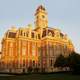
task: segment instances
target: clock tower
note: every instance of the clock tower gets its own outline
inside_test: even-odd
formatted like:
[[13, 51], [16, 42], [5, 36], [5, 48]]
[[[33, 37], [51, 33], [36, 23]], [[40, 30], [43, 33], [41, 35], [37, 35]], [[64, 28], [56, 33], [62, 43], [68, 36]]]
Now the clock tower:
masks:
[[44, 28], [48, 27], [48, 18], [46, 10], [41, 4], [37, 9], [35, 15], [36, 20], [35, 23], [36, 28]]

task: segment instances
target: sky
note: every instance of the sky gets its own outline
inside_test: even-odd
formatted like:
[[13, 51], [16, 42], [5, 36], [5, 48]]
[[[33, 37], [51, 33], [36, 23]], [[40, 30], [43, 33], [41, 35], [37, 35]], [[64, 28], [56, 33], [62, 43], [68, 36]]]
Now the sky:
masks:
[[[16, 28], [27, 26], [25, 25], [32, 24], [34, 26], [35, 17], [34, 15], [36, 10], [38, 6], [42, 4], [43, 5], [44, 5], [48, 13], [49, 27], [55, 28], [59, 28], [62, 32], [66, 33], [70, 39], [71, 39], [76, 51], [76, 52], [80, 53], [80, 0], [0, 0], [0, 44], [5, 32], [9, 29], [10, 29], [10, 27], [14, 25], [14, 26], [18, 27]], [[1, 48], [1, 44], [0, 46]]]

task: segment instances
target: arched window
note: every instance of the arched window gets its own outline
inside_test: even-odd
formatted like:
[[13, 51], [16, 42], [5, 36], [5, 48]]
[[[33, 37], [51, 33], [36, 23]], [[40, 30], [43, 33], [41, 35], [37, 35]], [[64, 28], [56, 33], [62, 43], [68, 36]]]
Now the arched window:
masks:
[[35, 35], [32, 31], [31, 36], [33, 39], [35, 36]]
[[28, 37], [28, 32], [26, 32], [26, 37]]
[[42, 35], [42, 37], [45, 37], [46, 35], [46, 29], [44, 29]]
[[23, 33], [21, 29], [20, 34], [22, 37], [22, 33]]
[[40, 39], [40, 34], [38, 34], [38, 39]]
[[23, 60], [23, 67], [25, 67], [25, 60]]
[[24, 31], [24, 35], [25, 37], [25, 33]]
[[52, 58], [50, 61], [50, 65], [52, 68], [53, 63]]
[[60, 36], [63, 40], [64, 35], [61, 33], [60, 32]]
[[35, 66], [35, 61], [33, 59], [33, 66]]

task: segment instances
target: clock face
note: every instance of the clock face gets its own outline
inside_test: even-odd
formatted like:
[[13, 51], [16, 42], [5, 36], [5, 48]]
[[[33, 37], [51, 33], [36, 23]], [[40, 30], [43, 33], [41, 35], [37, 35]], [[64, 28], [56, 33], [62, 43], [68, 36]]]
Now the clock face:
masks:
[[44, 14], [43, 16], [42, 14], [42, 18], [45, 18]]
[[46, 18], [43, 14], [42, 17], [44, 20]]

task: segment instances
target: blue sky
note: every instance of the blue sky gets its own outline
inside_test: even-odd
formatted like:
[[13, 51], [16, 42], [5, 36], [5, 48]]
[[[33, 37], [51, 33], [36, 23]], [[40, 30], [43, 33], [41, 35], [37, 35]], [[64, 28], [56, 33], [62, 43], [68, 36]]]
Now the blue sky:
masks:
[[75, 47], [76, 51], [80, 53], [80, 0], [0, 0], [0, 40], [1, 40], [3, 36], [6, 31], [7, 30], [13, 25], [15, 25], [17, 28], [28, 25], [29, 24], [33, 24], [34, 27], [34, 18], [35, 20], [34, 14], [37, 7], [41, 4], [42, 4], [46, 7], [48, 14], [49, 23], [49, 27], [57, 28], [61, 29], [62, 32], [65, 32], [72, 41]]

